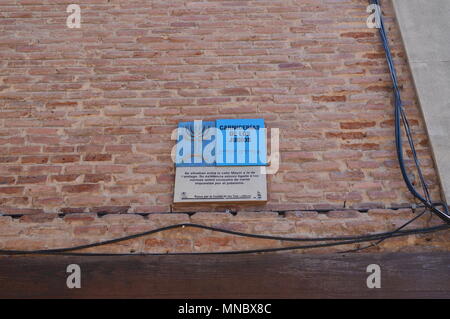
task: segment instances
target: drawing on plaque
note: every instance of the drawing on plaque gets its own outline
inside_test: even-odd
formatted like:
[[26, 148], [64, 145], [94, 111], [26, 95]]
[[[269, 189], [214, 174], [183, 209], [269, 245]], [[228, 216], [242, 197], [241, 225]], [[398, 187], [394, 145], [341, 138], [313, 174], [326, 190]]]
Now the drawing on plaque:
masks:
[[266, 133], [263, 119], [221, 119], [214, 121], [204, 121], [180, 122], [178, 126], [176, 152], [176, 173], [174, 193], [174, 203], [229, 202], [260, 202], [267, 201], [267, 186], [266, 175], [261, 173], [259, 167], [267, 165], [266, 155]]

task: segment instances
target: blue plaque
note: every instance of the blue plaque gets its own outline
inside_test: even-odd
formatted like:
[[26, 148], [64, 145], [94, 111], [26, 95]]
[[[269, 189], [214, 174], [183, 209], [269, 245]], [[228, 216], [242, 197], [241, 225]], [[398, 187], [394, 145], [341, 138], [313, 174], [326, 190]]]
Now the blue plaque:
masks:
[[174, 203], [196, 203], [203, 202], [207, 203], [222, 202], [267, 202], [267, 181], [266, 176], [260, 166], [267, 166], [266, 131], [263, 119], [219, 119], [221, 120], [202, 122], [204, 121], [183, 122], [179, 123], [177, 133], [176, 158], [176, 169], [174, 195]]
[[176, 167], [182, 167], [223, 166], [267, 166], [266, 131], [263, 119], [221, 119], [214, 121], [208, 121], [180, 122], [178, 128], [177, 136], [176, 159]]

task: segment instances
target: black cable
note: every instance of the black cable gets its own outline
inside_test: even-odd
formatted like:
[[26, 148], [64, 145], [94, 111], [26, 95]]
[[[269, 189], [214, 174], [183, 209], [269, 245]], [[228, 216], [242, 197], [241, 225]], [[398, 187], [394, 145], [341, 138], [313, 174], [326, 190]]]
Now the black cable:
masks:
[[[387, 235], [386, 237], [380, 239], [376, 242], [366, 246], [346, 251], [340, 252], [343, 253], [356, 252], [364, 250], [369, 248], [374, 247], [380, 244], [384, 241], [390, 238], [392, 238], [392, 234], [391, 236]], [[393, 235], [399, 232], [407, 226], [415, 221], [425, 214], [429, 210], [424, 210], [423, 212], [408, 221], [402, 225], [392, 232]]]
[[415, 165], [417, 169], [421, 185], [422, 185], [424, 195], [427, 201], [430, 202], [432, 201], [429, 189], [426, 181], [423, 174], [417, 154], [413, 139], [411, 132], [410, 125], [403, 108], [402, 109], [402, 118], [409, 145], [412, 152]]
[[[390, 74], [393, 85], [395, 113], [395, 141], [398, 160], [402, 176], [406, 184], [408, 189], [414, 197], [418, 199], [428, 208], [448, 224], [450, 224], [450, 216], [448, 206], [444, 204], [444, 211], [438, 210], [429, 197], [428, 188], [421, 172], [420, 163], [416, 153], [409, 125], [408, 126], [406, 114], [404, 111], [398, 81], [396, 70], [394, 66], [392, 54], [389, 45], [382, 14], [379, 12], [380, 25], [379, 32], [386, 56], [387, 63], [390, 71]], [[409, 141], [412, 148], [414, 161], [418, 170], [422, 185], [424, 187], [425, 195], [423, 196], [416, 190], [409, 177], [406, 168], [403, 153], [401, 126], [402, 121], [405, 123], [404, 128]], [[378, 0], [369, 0], [369, 4], [374, 4], [382, 8]]]
[[[365, 239], [358, 239], [311, 245], [291, 246], [285, 247], [244, 250], [221, 251], [209, 252], [196, 252], [154, 253], [83, 253], [61, 252], [44, 252], [36, 253], [34, 254], [49, 255], [78, 256], [145, 256], [150, 256], [193, 255], [229, 255], [246, 254], [263, 253], [285, 251], [305, 249], [321, 248], [338, 246], [364, 242], [372, 239]], [[446, 225], [442, 225], [438, 226], [411, 230], [397, 232], [390, 237], [401, 237], [416, 234], [422, 234], [444, 230], [448, 229], [450, 226]]]
[[[398, 79], [388, 41], [382, 14], [380, 9], [379, 14], [380, 23], [379, 30], [380, 36], [383, 44], [390, 73], [393, 84], [395, 113], [395, 134], [397, 155], [401, 171], [403, 178], [410, 192], [428, 208], [430, 209], [446, 222], [450, 224], [450, 217], [448, 213], [448, 206], [443, 203], [440, 204], [445, 208], [445, 212], [438, 210], [432, 201], [429, 189], [426, 181], [424, 177], [413, 139], [409, 122], [402, 103], [400, 90], [398, 84]], [[416, 191], [407, 174], [403, 156], [403, 149], [401, 133], [401, 121], [405, 131], [419, 177], [420, 182], [424, 193], [424, 197]], [[392, 236], [387, 236], [367, 246], [362, 247], [343, 252], [355, 252], [374, 247], [378, 245], [387, 239], [392, 238]], [[424, 211], [395, 230], [394, 234], [407, 226], [425, 214], [427, 210]], [[381, 9], [379, 0], [369, 0], [369, 4], [376, 4]]]
[[[440, 231], [450, 228], [450, 225], [443, 225], [427, 228], [420, 228], [408, 230], [400, 232], [398, 230], [387, 232], [361, 236], [330, 237], [316, 238], [296, 238], [277, 236], [264, 235], [254, 234], [232, 231], [215, 227], [188, 223], [183, 224], [179, 224], [163, 227], [156, 229], [127, 236], [95, 243], [65, 248], [50, 249], [44, 250], [0, 250], [0, 254], [7, 255], [25, 255], [48, 254], [62, 254], [77, 250], [91, 248], [124, 241], [162, 232], [172, 229], [189, 227], [203, 229], [223, 233], [244, 237], [275, 240], [282, 241], [305, 242], [330, 241], [334, 241], [334, 243], [327, 243], [332, 244], [341, 245], [345, 243], [361, 242], [379, 239], [390, 236], [395, 237], [400, 235], [403, 236], [425, 232]], [[307, 248], [322, 247], [323, 244], [305, 246]], [[303, 246], [298, 246], [298, 249]]]

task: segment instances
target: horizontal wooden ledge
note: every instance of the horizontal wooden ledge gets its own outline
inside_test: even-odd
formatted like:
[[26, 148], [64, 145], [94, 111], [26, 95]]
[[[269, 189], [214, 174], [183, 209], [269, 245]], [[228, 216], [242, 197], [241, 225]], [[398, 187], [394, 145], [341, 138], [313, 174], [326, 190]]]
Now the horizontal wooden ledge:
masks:
[[[407, 253], [328, 255], [307, 255], [286, 253], [232, 256], [212, 256], [98, 257], [35, 256], [0, 256], [0, 298], [353, 298], [450, 298], [450, 252], [427, 252], [425, 253]], [[81, 269], [81, 289], [69, 289], [66, 285], [67, 274], [66, 269], [69, 264], [78, 264]], [[369, 264], [378, 264], [381, 269], [381, 289], [367, 289], [366, 280], [369, 275], [366, 271]]]

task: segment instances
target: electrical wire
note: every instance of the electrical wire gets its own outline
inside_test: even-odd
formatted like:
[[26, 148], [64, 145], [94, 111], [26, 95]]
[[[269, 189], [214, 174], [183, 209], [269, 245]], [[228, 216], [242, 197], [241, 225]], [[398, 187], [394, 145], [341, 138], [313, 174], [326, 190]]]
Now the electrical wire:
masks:
[[[385, 27], [383, 16], [380, 9], [379, 16], [380, 25], [379, 28], [379, 33], [381, 38], [387, 61], [393, 86], [395, 114], [395, 141], [398, 160], [402, 176], [410, 193], [444, 221], [450, 225], [450, 216], [448, 206], [443, 203], [444, 211], [439, 210], [434, 204], [431, 199], [427, 184], [424, 177], [420, 166], [420, 162], [414, 144], [411, 131], [403, 105], [399, 86], [398, 82], [398, 78], [394, 64]], [[415, 188], [408, 175], [404, 160], [401, 127], [401, 122], [403, 122], [404, 129], [411, 148], [413, 157], [422, 187], [424, 191], [424, 195], [420, 194]], [[374, 4], [381, 8], [379, 0], [369, 0], [369, 4]]]
[[[410, 125], [404, 108], [398, 83], [398, 79], [392, 56], [384, 23], [384, 21], [379, 0], [369, 0], [369, 4], [376, 4], [380, 9], [378, 13], [380, 23], [379, 28], [379, 32], [385, 52], [393, 86], [395, 114], [395, 136], [397, 155], [399, 164], [403, 178], [409, 190], [415, 198], [419, 199], [423, 204], [437, 215], [448, 224], [450, 224], [450, 216], [447, 204], [441, 203], [438, 204], [444, 207], [445, 212], [437, 209], [431, 198], [430, 192], [422, 170], [413, 139]], [[423, 192], [423, 196], [416, 190], [408, 175], [405, 165], [403, 151], [401, 128], [401, 123], [403, 123], [403, 127], [411, 150], [413, 159], [416, 167]], [[378, 245], [393, 236], [387, 236], [370, 245], [342, 252], [342, 253], [355, 252], [374, 247]], [[399, 231], [407, 226], [425, 214], [428, 210], [427, 209], [398, 228], [394, 232]]]
[[[284, 250], [304, 249], [336, 246], [369, 241], [391, 237], [408, 236], [408, 235], [434, 232], [449, 229], [450, 225], [442, 225], [425, 228], [419, 228], [402, 231], [397, 230], [388, 232], [359, 236], [332, 237], [312, 238], [297, 238], [277, 236], [255, 234], [233, 231], [220, 228], [196, 224], [184, 223], [164, 227], [114, 239], [83, 245], [76, 246], [72, 247], [42, 250], [0, 250], [0, 254], [5, 255], [72, 255], [81, 256], [85, 255], [90, 256], [117, 255], [117, 256], [126, 255], [155, 255], [154, 253], [109, 254], [97, 253], [70, 253], [73, 251], [96, 247], [125, 241], [173, 229], [190, 227], [245, 237], [281, 241], [306, 242], [333, 241], [330, 243], [276, 248], [262, 249], [243, 251], [236, 251], [236, 254], [262, 252], [278, 251], [279, 249]], [[233, 250], [229, 252], [209, 252], [200, 254], [232, 254]], [[156, 255], [185, 254], [191, 254], [189, 253], [165, 253]]]
[[[369, 245], [363, 247], [359, 247], [355, 249], [350, 250], [341, 252], [342, 253], [358, 252], [363, 250], [377, 246], [387, 239], [392, 238], [392, 235], [387, 235], [387, 236], [380, 239], [376, 242]], [[393, 235], [397, 233], [418, 219], [426, 213], [428, 212], [428, 210], [424, 210], [423, 212], [408, 221], [402, 225], [392, 232]]]
[[[246, 250], [217, 251], [209, 252], [196, 252], [154, 253], [69, 253], [61, 253], [56, 255], [73, 256], [112, 256], [110, 257], [117, 256], [177, 256], [184, 255], [182, 256], [197, 255], [234, 255], [249, 254], [264, 253], [299, 250], [340, 246], [364, 242], [368, 241], [368, 239], [354, 239], [356, 240], [317, 244], [313, 245], [291, 246], [285, 247], [269, 248]], [[448, 228], [447, 225], [435, 226], [437, 227], [426, 228], [412, 232], [405, 233], [397, 232], [389, 237], [389, 238], [408, 236], [414, 234], [414, 235], [440, 231]]]
[[[385, 52], [388, 65], [390, 71], [391, 79], [393, 83], [395, 114], [395, 132], [397, 155], [403, 178], [409, 190], [415, 198], [419, 199], [426, 207], [430, 209], [444, 221], [450, 224], [450, 218], [448, 206], [443, 203], [440, 204], [444, 207], [445, 212], [438, 210], [432, 201], [429, 189], [422, 170], [413, 139], [410, 126], [402, 101], [399, 87], [397, 74], [394, 65], [381, 10], [378, 12], [380, 21], [379, 32]], [[402, 122], [416, 168], [423, 191], [423, 196], [416, 190], [407, 173], [404, 161], [401, 128], [401, 122]], [[355, 252], [370, 248], [378, 245], [387, 239], [392, 237], [387, 236], [370, 245], [343, 252]], [[399, 231], [425, 214], [427, 210], [423, 212], [404, 224], [398, 228], [394, 232]], [[379, 0], [369, 0], [369, 4], [374, 4], [381, 8]]]

